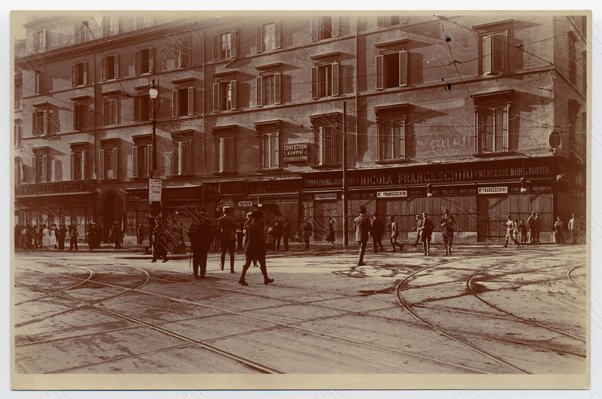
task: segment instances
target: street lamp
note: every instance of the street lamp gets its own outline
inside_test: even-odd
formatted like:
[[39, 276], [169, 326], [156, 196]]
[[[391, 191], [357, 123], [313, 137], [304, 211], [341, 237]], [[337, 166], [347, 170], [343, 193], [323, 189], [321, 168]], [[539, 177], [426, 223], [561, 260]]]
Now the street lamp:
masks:
[[157, 101], [159, 93], [158, 88], [155, 83], [155, 79], [153, 79], [148, 93], [151, 100], [152, 124], [152, 169], [150, 174], [152, 178], [156, 174], [157, 164], [156, 136], [156, 113], [158, 109], [159, 102]]

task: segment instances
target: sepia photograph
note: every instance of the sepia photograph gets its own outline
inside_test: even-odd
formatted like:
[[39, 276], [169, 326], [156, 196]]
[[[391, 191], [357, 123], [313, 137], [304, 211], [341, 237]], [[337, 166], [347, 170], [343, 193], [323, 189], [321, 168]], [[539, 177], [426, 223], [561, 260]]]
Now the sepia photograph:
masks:
[[264, 389], [583, 389], [590, 386], [592, 324], [590, 275], [592, 14], [589, 10], [569, 11], [83, 11], [12, 11], [11, 20], [10, 252], [10, 382], [13, 390]]

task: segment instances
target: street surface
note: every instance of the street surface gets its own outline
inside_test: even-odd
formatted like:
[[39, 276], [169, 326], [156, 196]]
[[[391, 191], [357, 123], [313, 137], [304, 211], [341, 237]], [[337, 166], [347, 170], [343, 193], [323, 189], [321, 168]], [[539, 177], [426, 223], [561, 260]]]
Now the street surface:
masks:
[[19, 373], [238, 373], [325, 373], [544, 374], [581, 374], [586, 368], [587, 309], [585, 247], [544, 245], [515, 248], [459, 246], [450, 257], [441, 256], [442, 248], [436, 247], [428, 258], [412, 247], [401, 252], [366, 253], [366, 266], [354, 267], [356, 252], [337, 250], [320, 253], [268, 253], [268, 270], [275, 283], [265, 286], [258, 268], [250, 267], [245, 288], [237, 284], [244, 254], [237, 253], [236, 274], [219, 270], [218, 254], [210, 253], [207, 278], [194, 279], [188, 259], [182, 256], [165, 263], [150, 263], [150, 256], [132, 252], [19, 252], [14, 257], [13, 309], [15, 370]]

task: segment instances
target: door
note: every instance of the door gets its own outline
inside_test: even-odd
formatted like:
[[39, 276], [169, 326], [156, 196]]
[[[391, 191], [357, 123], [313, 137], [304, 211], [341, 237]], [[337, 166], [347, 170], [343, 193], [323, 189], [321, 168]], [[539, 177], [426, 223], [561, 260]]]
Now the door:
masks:
[[477, 198], [477, 241], [481, 242], [488, 241], [499, 241], [505, 237], [505, 228], [502, 224], [506, 219], [509, 212], [509, 202], [507, 196], [482, 196]]

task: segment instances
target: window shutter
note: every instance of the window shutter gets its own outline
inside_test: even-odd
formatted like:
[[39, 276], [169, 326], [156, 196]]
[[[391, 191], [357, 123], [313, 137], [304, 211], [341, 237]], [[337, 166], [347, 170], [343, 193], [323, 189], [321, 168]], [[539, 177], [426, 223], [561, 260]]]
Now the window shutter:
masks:
[[72, 67], [72, 86], [76, 86], [76, 79], [77, 75], [76, 68], [76, 64], [73, 64]]
[[138, 158], [138, 146], [132, 146], [132, 177], [139, 177]]
[[257, 107], [260, 107], [264, 104], [262, 104], [263, 84], [263, 80], [262, 76], [258, 76], [256, 79], [256, 103]]
[[338, 16], [332, 16], [332, 36], [335, 37], [339, 36], [340, 34], [340, 17]]
[[231, 35], [231, 41], [232, 39], [231, 46], [232, 50], [231, 53], [231, 57], [233, 58], [237, 58], [238, 56], [238, 32], [232, 32]]
[[312, 98], [315, 99], [319, 98], [318, 74], [318, 67], [312, 67], [311, 75], [312, 85]]
[[324, 127], [319, 127], [318, 136], [318, 141], [319, 149], [318, 153], [319, 159], [319, 165], [323, 165], [324, 164], [325, 156], [325, 140], [324, 136], [325, 132], [324, 131]]
[[332, 95], [337, 97], [340, 93], [339, 71], [340, 64], [337, 61], [332, 64]]
[[75, 171], [75, 154], [72, 152], [71, 151], [70, 158], [71, 162], [70, 163], [70, 180], [76, 180]]
[[140, 96], [138, 95], [134, 97], [134, 119], [135, 121], [139, 121], [143, 118], [140, 117]]
[[99, 150], [98, 175], [99, 179], [105, 179], [105, 169], [104, 160], [105, 162], [104, 155], [104, 150], [100, 149], [102, 150]]
[[384, 59], [383, 55], [380, 55], [376, 56], [376, 88], [380, 90], [384, 89], [384, 77], [383, 73], [384, 67]]
[[49, 39], [50, 33], [51, 32], [46, 29], [43, 30], [42, 39], [42, 48], [47, 49], [45, 48], [49, 47], [50, 40]]
[[148, 58], [149, 56], [148, 62], [149, 68], [149, 72], [154, 73], [154, 65], [155, 51], [154, 47], [150, 47], [148, 53]]
[[400, 150], [399, 157], [403, 159], [407, 158], [406, 157], [407, 148], [406, 131], [406, 120], [407, 119], [403, 118], [398, 122], [399, 124], [399, 132]]
[[493, 49], [492, 42], [492, 35], [485, 35], [482, 39], [482, 74], [492, 74], [492, 53]]
[[184, 150], [182, 141], [178, 141], [177, 144], [176, 165], [176, 175], [179, 176], [183, 175], [183, 160], [184, 162], [183, 155], [183, 150]]
[[192, 87], [190, 87], [187, 89], [188, 93], [188, 113], [187, 113], [189, 116], [194, 114], [194, 88]]
[[220, 92], [219, 87], [219, 82], [218, 84], [217, 82], [213, 84], [213, 112], [219, 112], [220, 108], [219, 96]]
[[315, 17], [311, 17], [311, 33], [312, 39], [313, 41], [317, 41], [320, 39], [319, 34], [320, 22], [319, 17], [313, 16]]
[[172, 92], [172, 117], [176, 117], [179, 115], [178, 98], [178, 91], [177, 89], [173, 89]]
[[404, 50], [399, 53], [399, 82], [400, 86], [407, 86], [408, 84], [408, 52]]
[[114, 71], [113, 77], [115, 78], [119, 78], [119, 69], [120, 71], [119, 64], [119, 55], [115, 55], [113, 58], [114, 62], [113, 66], [114, 70], [113, 73]]
[[237, 106], [237, 82], [236, 80], [232, 80], [231, 82], [230, 80], [231, 97], [231, 101], [230, 110], [236, 110]]
[[218, 60], [221, 58], [220, 55], [220, 35], [214, 35], [213, 38], [213, 49], [212, 53], [213, 57], [214, 60]]
[[49, 111], [47, 110], [43, 110], [43, 135], [48, 135], [49, 133]]
[[492, 61], [493, 66], [492, 67], [493, 73], [498, 73], [506, 71], [507, 55], [506, 56], [507, 42], [507, 38], [505, 34], [499, 34], [492, 37], [493, 58]]
[[106, 69], [107, 65], [107, 61], [108, 57], [104, 57], [101, 62], [100, 75], [100, 80], [103, 81], [107, 80], [106, 75], [107, 77]]
[[282, 45], [281, 32], [282, 31], [281, 22], [275, 22], [275, 46], [273, 46], [277, 49], [281, 48]]
[[264, 41], [263, 32], [263, 25], [258, 25], [256, 28], [256, 41], [257, 53], [259, 53], [263, 52], [263, 45]]
[[276, 104], [280, 104], [281, 102], [281, 74], [279, 73], [275, 73], [274, 76], [274, 103]]
[[118, 170], [118, 164], [119, 166], [118, 157], [118, 151], [117, 147], [112, 149], [113, 153], [113, 178], [116, 179], [117, 179], [119, 175]]
[[87, 175], [86, 171], [87, 167], [87, 150], [83, 150], [81, 153], [81, 164], [80, 168], [81, 172], [81, 179], [85, 180], [87, 179]]
[[47, 182], [48, 180], [48, 171], [49, 167], [48, 162], [48, 157], [45, 153], [42, 157], [42, 180], [43, 182]]
[[141, 54], [140, 50], [136, 50], [135, 53], [135, 73], [136, 75], [140, 74], [140, 66], [141, 62], [140, 61]]
[[83, 73], [82, 71], [83, 77], [83, 84], [88, 84], [88, 63], [89, 62], [85, 61], [82, 63], [82, 67]]
[[503, 122], [502, 131], [503, 136], [502, 139], [503, 151], [510, 151], [510, 128], [509, 123], [510, 125], [509, 117], [510, 105], [508, 104], [503, 107], [502, 114], [502, 124]]
[[185, 159], [185, 173], [188, 174], [192, 173], [192, 141], [186, 141], [184, 150], [185, 149], [184, 153]]
[[236, 171], [235, 160], [235, 143], [234, 138], [228, 138], [227, 141], [227, 171], [232, 172]]

